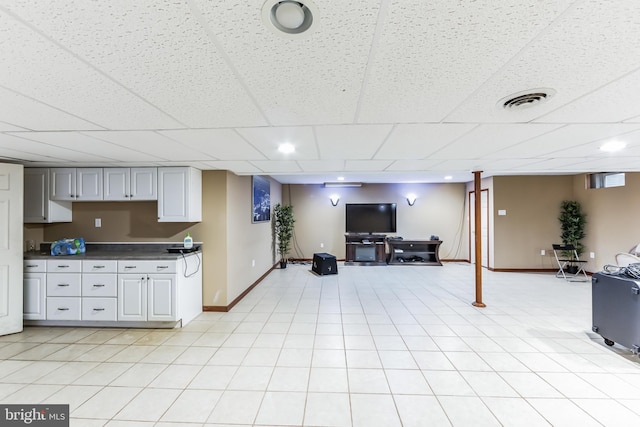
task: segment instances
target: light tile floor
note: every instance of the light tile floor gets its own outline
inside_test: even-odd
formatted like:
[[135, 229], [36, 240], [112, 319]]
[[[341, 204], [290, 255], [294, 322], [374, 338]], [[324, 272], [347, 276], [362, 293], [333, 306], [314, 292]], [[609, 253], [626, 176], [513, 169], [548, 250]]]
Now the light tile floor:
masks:
[[570, 283], [548, 274], [484, 272], [484, 310], [470, 305], [474, 298], [474, 266], [462, 263], [449, 263], [441, 267], [401, 266], [376, 267], [340, 266], [338, 275], [316, 276], [307, 265], [291, 265], [285, 270], [274, 270], [229, 313], [204, 313], [183, 329], [163, 330], [27, 327], [23, 333], [0, 337], [0, 403], [70, 403], [73, 426], [285, 426], [543, 426], [636, 425], [640, 419], [640, 359], [621, 346], [607, 347], [598, 335], [591, 333], [591, 283]]

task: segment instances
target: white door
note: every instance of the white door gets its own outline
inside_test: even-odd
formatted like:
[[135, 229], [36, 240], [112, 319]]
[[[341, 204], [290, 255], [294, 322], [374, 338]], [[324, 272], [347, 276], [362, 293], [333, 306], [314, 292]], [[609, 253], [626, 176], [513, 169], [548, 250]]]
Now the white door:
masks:
[[76, 199], [76, 168], [50, 168], [50, 195], [52, 200], [75, 201]]
[[104, 200], [129, 200], [130, 196], [130, 168], [104, 168]]
[[78, 168], [76, 178], [76, 200], [103, 200], [103, 168]]
[[120, 321], [147, 321], [147, 279], [145, 274], [122, 274], [118, 276], [118, 312], [117, 319]]
[[176, 315], [176, 288], [175, 275], [169, 274], [150, 274], [148, 281], [148, 313], [147, 320], [152, 321], [173, 321], [177, 320]]
[[158, 200], [157, 191], [157, 168], [131, 168], [131, 200]]
[[23, 226], [23, 167], [20, 165], [0, 164], [0, 335], [15, 333], [22, 331], [23, 327]]

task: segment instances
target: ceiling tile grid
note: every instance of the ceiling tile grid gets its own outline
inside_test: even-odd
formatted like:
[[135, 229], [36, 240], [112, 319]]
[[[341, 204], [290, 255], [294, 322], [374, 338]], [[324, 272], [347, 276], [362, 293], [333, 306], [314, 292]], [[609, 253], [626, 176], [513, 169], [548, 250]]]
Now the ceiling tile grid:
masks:
[[314, 25], [319, 28], [308, 36], [296, 38], [285, 37], [274, 32], [263, 22], [261, 10], [264, 0], [253, 0], [245, 3], [196, 0], [197, 5], [226, 53], [241, 75], [244, 81], [273, 126], [350, 123], [354, 118], [377, 16], [378, 0], [357, 0], [346, 2], [316, 1], [319, 12], [314, 18]]

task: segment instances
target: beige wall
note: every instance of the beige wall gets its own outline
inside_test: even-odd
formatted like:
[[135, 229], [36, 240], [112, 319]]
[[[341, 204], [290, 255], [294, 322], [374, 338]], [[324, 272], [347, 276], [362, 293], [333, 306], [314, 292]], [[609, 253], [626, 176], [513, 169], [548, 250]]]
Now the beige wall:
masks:
[[[493, 261], [490, 266], [497, 269], [510, 268], [548, 269], [557, 266], [551, 250], [551, 244], [560, 243], [560, 227], [558, 219], [561, 201], [573, 198], [572, 176], [501, 176], [493, 178], [493, 190], [490, 195], [493, 200], [493, 206], [490, 211], [493, 217]], [[507, 214], [503, 216], [497, 216], [498, 210], [506, 210]], [[543, 248], [546, 252], [545, 257], [539, 254]]]
[[[181, 242], [188, 231], [196, 242], [203, 242], [203, 305], [208, 306], [226, 306], [271, 268], [275, 262], [270, 222], [251, 224], [251, 176], [241, 177], [226, 171], [203, 171], [203, 220], [199, 223], [161, 223], [157, 221], [157, 202], [73, 202], [73, 222], [40, 225], [24, 224], [24, 239], [35, 239], [38, 244], [68, 237], [83, 237], [88, 242]], [[281, 201], [281, 184], [271, 179], [272, 205]], [[94, 228], [94, 218], [101, 218], [102, 228]]]
[[578, 175], [573, 178], [573, 190], [576, 200], [580, 202], [584, 211], [587, 215], [586, 236], [584, 243], [586, 248], [584, 256], [589, 256], [589, 252], [594, 252], [595, 258], [589, 260], [587, 271], [597, 271], [607, 264], [613, 264], [615, 260], [615, 254], [619, 252], [627, 252], [632, 247], [640, 243], [640, 231], [638, 215], [640, 211], [640, 173], [625, 173], [625, 187], [620, 187], [585, 190], [585, 175]]
[[[345, 258], [345, 203], [397, 203], [397, 235], [410, 239], [427, 239], [432, 235], [438, 235], [443, 242], [440, 251], [441, 259], [468, 259], [465, 217], [465, 184], [365, 184], [361, 187], [351, 188], [325, 188], [321, 185], [283, 185], [283, 200], [290, 201], [293, 206], [295, 221], [295, 245], [289, 257], [310, 259], [317, 252], [328, 252], [340, 259]], [[418, 197], [413, 207], [407, 205], [406, 198], [407, 193], [414, 193]], [[337, 207], [333, 207], [329, 199], [330, 194], [337, 194], [341, 197]]]

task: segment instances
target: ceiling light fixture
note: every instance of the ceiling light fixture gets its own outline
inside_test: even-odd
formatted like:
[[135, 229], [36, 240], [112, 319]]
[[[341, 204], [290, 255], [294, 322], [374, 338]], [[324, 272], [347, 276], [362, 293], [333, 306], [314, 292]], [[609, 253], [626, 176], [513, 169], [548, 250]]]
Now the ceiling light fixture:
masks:
[[613, 140], [608, 142], [607, 142], [601, 146], [600, 145], [600, 150], [606, 152], [615, 152], [623, 150], [626, 146], [626, 143], [617, 140]]
[[443, 178], [446, 180], [451, 180], [454, 178], [450, 175], [448, 175]]
[[314, 17], [315, 8], [309, 0], [304, 0], [304, 2], [291, 0], [267, 0], [263, 6], [262, 12], [263, 20], [268, 27], [272, 29], [276, 29], [280, 34], [295, 35], [301, 34], [307, 31], [311, 28], [314, 21]]
[[283, 143], [278, 146], [278, 151], [284, 154], [290, 154], [294, 152], [295, 152], [295, 147], [293, 144], [289, 143]]
[[358, 187], [362, 187], [362, 183], [352, 182], [325, 182], [324, 185], [325, 188], [339, 188]]

